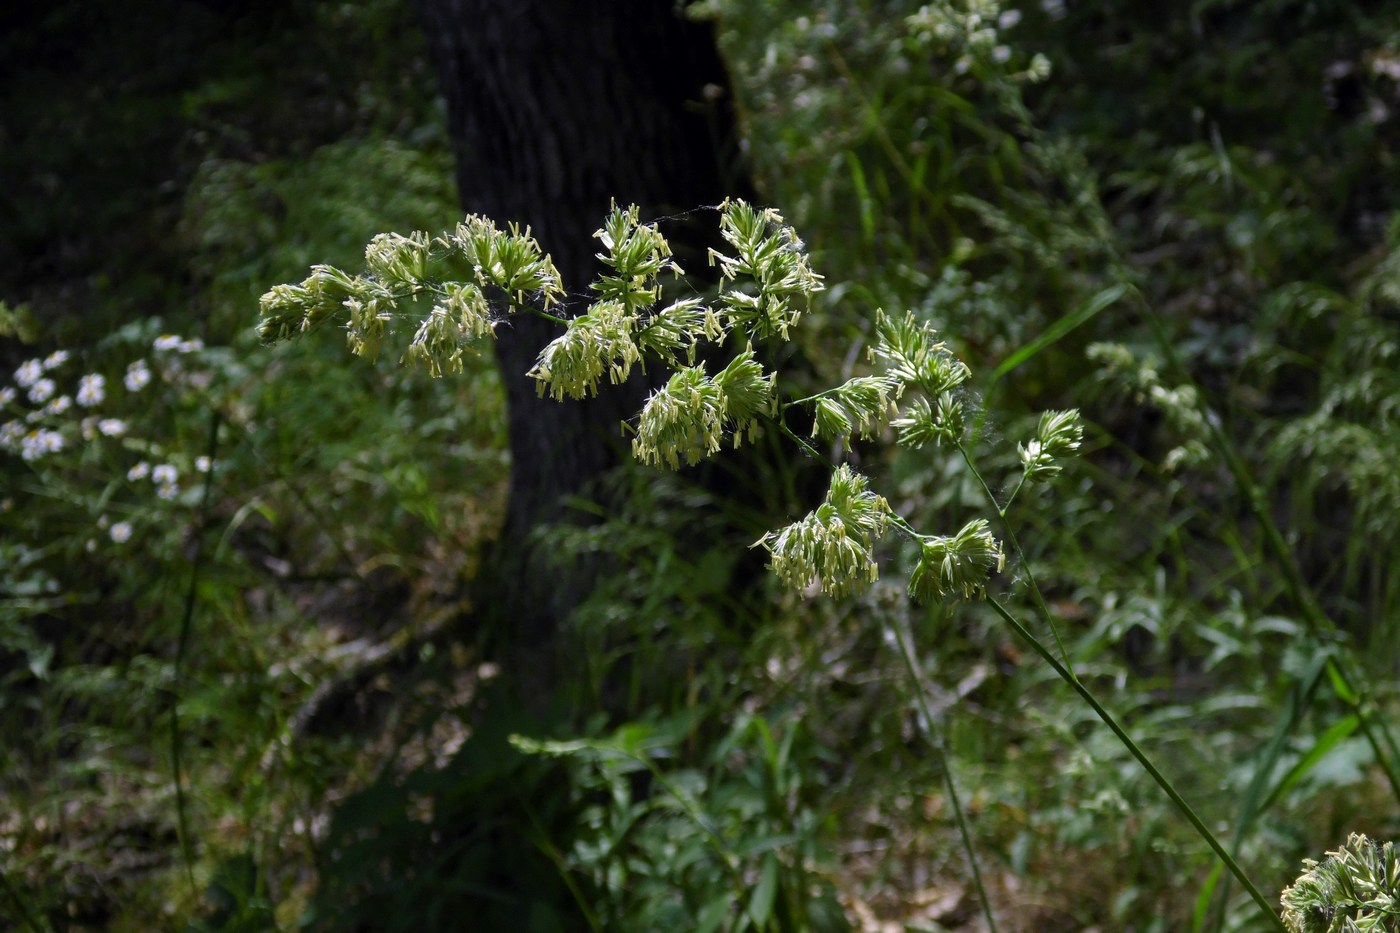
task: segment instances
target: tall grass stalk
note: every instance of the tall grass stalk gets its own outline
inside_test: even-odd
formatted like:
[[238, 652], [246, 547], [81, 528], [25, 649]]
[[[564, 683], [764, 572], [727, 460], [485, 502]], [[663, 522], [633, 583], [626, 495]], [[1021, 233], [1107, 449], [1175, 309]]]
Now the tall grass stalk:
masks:
[[[198, 511], [198, 523], [188, 587], [186, 593], [173, 666], [172, 691], [170, 722], [171, 760], [176, 800], [177, 822], [186, 877], [193, 895], [198, 897], [198, 888], [194, 877], [192, 845], [188, 822], [188, 810], [183, 781], [182, 740], [179, 715], [181, 683], [184, 659], [191, 634], [203, 554], [203, 528], [209, 513], [213, 476], [206, 477]], [[221, 420], [218, 410], [211, 410], [206, 453], [211, 464], [216, 460], [218, 431]]]
[[[1238, 879], [1262, 911], [1279, 930], [1286, 930], [1273, 906], [1256, 887], [1230, 852], [1223, 846], [1170, 781], [1157, 767], [1114, 716], [1109, 712], [1066, 662], [1061, 661], [1046, 643], [1037, 637], [996, 599], [989, 596], [987, 600], [994, 610], [1081, 698], [1108, 727], [1188, 821], [1196, 832], [1218, 856], [1232, 875]], [[1005, 506], [999, 504], [964, 444], [959, 443], [957, 447], [964, 461], [975, 477], [992, 508], [996, 511], [1006, 535], [1022, 564], [1033, 602], [1054, 635], [1059, 652], [1067, 658], [1063, 644], [1006, 513], [1015, 494], [1011, 496]]]
[[1223, 846], [1167, 778], [1159, 770], [1118, 721], [1098, 700], [1091, 690], [1055, 657], [1054, 653], [999, 602], [994, 598], [988, 597], [988, 605], [1071, 687], [1109, 728], [1216, 854], [1234, 877], [1238, 879], [1276, 930], [1287, 933], [1287, 929], [1271, 904], [1252, 882], [1235, 859]]
[[997, 933], [997, 927], [984, 884], [973, 844], [952, 774], [952, 762], [942, 735], [936, 724], [935, 713], [930, 704], [929, 696], [930, 692], [917, 662], [912, 639], [904, 626], [892, 621], [889, 626], [912, 683], [926, 738], [941, 762], [945, 789], [971, 872], [974, 886], [990, 933]]
[[1028, 584], [1028, 588], [1039, 612], [1051, 631], [1064, 666], [1071, 677], [1077, 679], [1066, 647], [1035, 579], [1033, 570], [1015, 533], [1014, 527], [1007, 517], [1007, 513], [1022, 485], [1018, 484], [1004, 505], [998, 502], [995, 495], [974, 463], [965, 445], [959, 442], [956, 449], [980, 486], [989, 504], [995, 511], [1006, 539], [1015, 553]]

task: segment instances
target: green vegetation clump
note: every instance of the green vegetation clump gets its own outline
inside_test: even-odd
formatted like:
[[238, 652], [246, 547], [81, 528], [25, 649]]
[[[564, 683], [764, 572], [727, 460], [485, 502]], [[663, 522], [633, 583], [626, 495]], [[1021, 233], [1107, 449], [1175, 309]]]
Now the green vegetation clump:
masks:
[[[1395, 928], [1392, 839], [1400, 837], [1400, 752], [1396, 739], [1396, 366], [1400, 337], [1400, 195], [1394, 186], [1400, 51], [1394, 4], [1206, 3], [1187, 9], [972, 0], [794, 5], [721, 0], [687, 7], [715, 20], [736, 81], [764, 209], [736, 200], [692, 211], [716, 219], [715, 288], [694, 288], [667, 244], [668, 222], [620, 205], [601, 220], [596, 281], [564, 283], [532, 231], [455, 210], [449, 150], [409, 13], [393, 4], [301, 5], [227, 37], [203, 74], [175, 67], [99, 128], [191, 126], [162, 193], [131, 187], [98, 206], [82, 236], [44, 247], [97, 181], [28, 203], [17, 246], [48, 277], [0, 280], [0, 703], [2, 707], [0, 925], [24, 929], [268, 929], [443, 928], [468, 915], [497, 929], [1343, 930]], [[533, 531], [548, 553], [596, 569], [596, 588], [558, 633], [571, 668], [535, 710], [522, 707], [490, 633], [474, 630], [473, 577], [501, 526], [509, 453], [502, 391], [489, 343], [520, 314], [554, 326], [528, 374], [541, 396], [574, 407], [642, 377], [654, 390], [615, 436], [635, 461], [570, 503], [581, 520]], [[78, 165], [76, 151], [36, 132], [0, 163]], [[26, 101], [36, 128], [70, 119], [76, 95]], [[714, 483], [715, 475], [787, 514], [770, 524]], [[103, 165], [143, 164], [136, 132]], [[191, 11], [168, 28], [202, 37], [208, 24]], [[822, 476], [808, 489], [787, 466], [800, 460]]]

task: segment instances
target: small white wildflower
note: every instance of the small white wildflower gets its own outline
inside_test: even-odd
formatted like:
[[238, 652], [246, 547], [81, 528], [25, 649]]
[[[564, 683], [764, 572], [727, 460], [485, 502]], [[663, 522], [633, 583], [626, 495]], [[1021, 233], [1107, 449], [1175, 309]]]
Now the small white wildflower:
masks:
[[177, 335], [166, 334], [159, 337], [154, 341], [153, 348], [158, 351], [174, 350], [179, 349], [182, 343], [182, 339]]
[[123, 420], [114, 418], [108, 418], [100, 420], [97, 426], [99, 431], [104, 435], [110, 437], [117, 437], [123, 435], [127, 429], [127, 425]]
[[192, 338], [192, 339], [181, 342], [178, 348], [181, 353], [189, 353], [196, 352], [203, 349], [204, 345], [203, 341], [198, 338]]
[[93, 373], [81, 376], [77, 399], [78, 404], [84, 407], [92, 407], [101, 403], [105, 397], [105, 377], [100, 374]]
[[15, 371], [14, 378], [16, 383], [21, 387], [28, 388], [41, 378], [44, 370], [42, 362], [35, 358], [24, 363]]
[[21, 453], [22, 458], [27, 461], [32, 461], [42, 458], [45, 454], [60, 452], [64, 446], [64, 441], [62, 435], [56, 432], [44, 429], [40, 429], [31, 432], [24, 437], [21, 443], [22, 448]]
[[150, 467], [149, 463], [142, 461], [130, 468], [127, 474], [127, 479], [134, 482], [143, 479], [149, 475], [150, 471]]
[[55, 382], [51, 379], [45, 378], [41, 378], [34, 382], [29, 388], [28, 397], [31, 402], [37, 404], [47, 401], [53, 394], [56, 388]]
[[173, 500], [179, 492], [179, 485], [173, 482], [161, 485], [157, 488], [157, 495], [160, 499], [168, 501]]
[[1011, 47], [1004, 45], [998, 45], [992, 50], [991, 57], [993, 61], [999, 64], [1003, 64], [1010, 60], [1012, 53]]
[[1051, 73], [1052, 67], [1049, 59], [1043, 53], [1036, 53], [1032, 59], [1026, 73], [1029, 80], [1033, 83], [1040, 83], [1047, 79]]
[[125, 387], [130, 391], [135, 392], [145, 387], [151, 380], [151, 373], [145, 360], [137, 360], [129, 365], [123, 380]]
[[195, 469], [200, 473], [209, 473], [214, 463], [209, 456], [201, 455], [195, 459]]
[[1022, 18], [1022, 14], [1019, 10], [1013, 9], [1002, 12], [998, 18], [997, 24], [999, 28], [1004, 30], [1012, 28], [1020, 22]]
[[10, 420], [0, 427], [0, 449], [12, 451], [17, 448], [25, 433], [23, 424], [17, 420]]
[[110, 518], [104, 514], [99, 516], [97, 523], [99, 529], [107, 529], [111, 523]]
[[43, 361], [43, 368], [46, 370], [52, 370], [60, 366], [68, 360], [70, 355], [67, 351], [60, 350], [54, 352]]
[[130, 539], [133, 530], [132, 525], [128, 522], [123, 521], [113, 524], [109, 530], [109, 534], [113, 542], [120, 544], [124, 543]]
[[47, 415], [59, 415], [67, 411], [72, 406], [72, 400], [70, 396], [64, 395], [53, 399], [46, 406], [44, 410]]
[[31, 411], [26, 415], [25, 420], [31, 424], [36, 424], [44, 419], [44, 413], [42, 409], [36, 409]]
[[1371, 69], [1375, 74], [1386, 77], [1394, 81], [1400, 81], [1400, 59], [1383, 52], [1376, 55], [1372, 60]]
[[178, 478], [178, 470], [172, 464], [162, 464], [155, 466], [151, 474], [152, 483], [161, 484], [174, 484]]
[[17, 393], [13, 386], [7, 386], [0, 390], [0, 406], [7, 405], [14, 401]]

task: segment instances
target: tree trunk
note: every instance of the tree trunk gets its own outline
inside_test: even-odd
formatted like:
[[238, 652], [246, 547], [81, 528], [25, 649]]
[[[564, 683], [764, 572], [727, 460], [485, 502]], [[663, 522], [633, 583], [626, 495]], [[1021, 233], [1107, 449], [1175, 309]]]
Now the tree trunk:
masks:
[[[602, 247], [592, 237], [614, 201], [640, 205], [644, 219], [682, 212], [749, 192], [741, 172], [728, 78], [710, 25], [689, 21], [671, 0], [418, 0], [448, 107], [448, 125], [457, 160], [460, 200], [466, 211], [529, 227], [561, 272], [565, 289], [581, 299], [599, 267], [593, 255]], [[639, 411], [648, 387], [639, 379], [582, 403], [540, 399], [527, 372], [558, 327], [530, 315], [517, 315], [498, 332], [497, 353], [506, 387], [512, 466], [508, 516], [498, 559], [486, 590], [513, 640], [535, 645], [550, 641], [560, 621], [589, 592], [590, 568], [552, 566], [541, 553], [530, 553], [530, 531], [568, 516], [562, 497], [579, 493], [626, 454], [618, 424]], [[686, 263], [685, 233], [666, 227], [686, 270], [704, 274], [704, 261]], [[699, 222], [713, 229], [714, 216], [706, 214]]]

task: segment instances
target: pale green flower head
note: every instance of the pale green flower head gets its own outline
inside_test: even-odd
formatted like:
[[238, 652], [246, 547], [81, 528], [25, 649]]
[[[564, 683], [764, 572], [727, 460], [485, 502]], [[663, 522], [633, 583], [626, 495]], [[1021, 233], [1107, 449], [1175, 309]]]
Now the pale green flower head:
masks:
[[936, 331], [931, 325], [918, 321], [910, 311], [902, 317], [889, 317], [879, 310], [876, 320], [876, 340], [869, 352], [871, 359], [883, 361], [890, 376], [906, 386], [920, 389], [930, 398], [936, 398], [960, 385], [970, 377], [968, 367], [954, 356], [945, 343], [936, 339]]
[[894, 402], [902, 388], [901, 384], [889, 376], [863, 376], [852, 378], [842, 385], [828, 391], [816, 400], [814, 416], [813, 436], [830, 440], [848, 441], [853, 430], [863, 437], [870, 437], [887, 423], [894, 408]]
[[691, 466], [721, 449], [726, 400], [719, 386], [706, 375], [703, 365], [679, 369], [668, 381], [666, 385], [652, 394], [641, 413], [632, 446], [634, 456], [643, 463], [678, 469], [682, 458]]
[[905, 414], [891, 423], [897, 433], [897, 441], [900, 445], [916, 449], [929, 444], [954, 446], [961, 442], [965, 428], [965, 415], [962, 402], [949, 392], [943, 392], [932, 405], [926, 398], [919, 397], [912, 402]]
[[481, 287], [494, 286], [522, 301], [529, 295], [537, 295], [545, 307], [553, 306], [564, 294], [558, 271], [528, 229], [522, 234], [514, 224], [504, 233], [489, 219], [470, 214], [452, 231], [437, 238], [433, 244], [444, 248], [443, 264], [445, 277], [457, 280], [474, 279]]
[[403, 364], [421, 366], [434, 378], [440, 378], [444, 373], [462, 373], [463, 357], [470, 344], [481, 338], [492, 334], [495, 323], [491, 315], [489, 303], [480, 288], [470, 283], [451, 288], [445, 302], [434, 307], [428, 317], [424, 319], [402, 359]]
[[717, 341], [726, 333], [718, 315], [698, 298], [679, 299], [656, 312], [637, 329], [635, 338], [639, 348], [663, 358], [674, 360], [684, 351], [687, 363], [694, 365], [695, 349], [701, 339]]
[[983, 596], [987, 581], [994, 570], [998, 572], [1004, 567], [1004, 554], [999, 543], [992, 535], [986, 519], [974, 519], [952, 536], [924, 536], [920, 538], [921, 555], [909, 582], [910, 595], [922, 602], [951, 597], [969, 599]]
[[349, 320], [346, 326], [348, 346], [352, 353], [374, 361], [377, 357], [394, 319], [398, 306], [392, 291], [371, 279], [356, 279], [357, 293], [343, 302], [349, 313]]
[[[729, 287], [721, 295], [729, 326], [741, 329], [751, 339], [788, 338], [789, 329], [796, 324], [814, 294], [823, 289], [822, 278], [811, 269], [802, 241], [776, 210], [768, 209], [758, 210], [738, 198], [721, 203], [721, 236], [736, 254], [731, 256], [711, 249], [710, 263], [719, 266], [722, 282], [738, 282], [741, 278], [750, 282], [749, 290]], [[800, 299], [801, 308], [794, 303]]]
[[765, 373], [749, 348], [713, 377], [708, 377], [703, 364], [679, 369], [663, 387], [652, 394], [641, 413], [632, 446], [634, 455], [643, 463], [679, 469], [681, 459], [692, 465], [719, 451], [727, 435], [737, 447], [746, 435], [752, 437], [758, 429], [761, 417], [773, 411], [774, 375]]
[[767, 533], [755, 544], [764, 546], [771, 554], [771, 566], [776, 575], [792, 588], [804, 589], [815, 582], [826, 594], [839, 597], [858, 591], [878, 579], [878, 569], [873, 552], [873, 542], [883, 535], [889, 524], [891, 512], [886, 499], [868, 490], [868, 480], [843, 464], [834, 472], [825, 501], [815, 510], [797, 522], [777, 531]]
[[620, 301], [610, 299], [595, 303], [588, 312], [570, 320], [564, 333], [543, 348], [529, 374], [538, 381], [537, 390], [542, 397], [546, 392], [558, 401], [567, 398], [581, 399], [597, 393], [599, 382], [606, 375], [611, 383], [618, 384], [628, 379], [633, 365], [642, 362], [642, 356], [631, 334], [636, 321], [635, 315]]
[[430, 277], [430, 257], [431, 243], [428, 233], [419, 231], [406, 236], [391, 232], [377, 235], [367, 244], [365, 252], [365, 265], [368, 272], [383, 282], [399, 283], [421, 288]]
[[1083, 429], [1077, 408], [1065, 411], [1049, 411], [1042, 413], [1035, 438], [1019, 446], [1025, 480], [1029, 482], [1041, 482], [1051, 479], [1061, 471], [1058, 461], [1076, 454], [1082, 442]]
[[683, 271], [671, 258], [671, 249], [666, 239], [653, 224], [640, 224], [638, 206], [632, 205], [623, 211], [615, 203], [603, 227], [594, 233], [607, 250], [607, 254], [599, 254], [598, 258], [613, 270], [614, 274], [600, 276], [590, 287], [599, 294], [601, 300], [618, 302], [629, 308], [649, 306], [660, 298], [659, 276], [665, 271], [678, 276]]
[[773, 414], [775, 405], [775, 374], [766, 374], [755, 358], [751, 347], [734, 358], [714, 379], [723, 397], [734, 446], [738, 447], [744, 436], [755, 437], [762, 417]]
[[1305, 872], [1281, 894], [1282, 918], [1290, 933], [1389, 933], [1400, 925], [1400, 856], [1392, 842], [1378, 843], [1360, 834], [1351, 834], [1342, 849], [1328, 853], [1324, 862], [1304, 859]]
[[317, 328], [363, 289], [363, 281], [329, 265], [314, 265], [310, 276], [298, 285], [277, 285], [263, 295], [260, 301], [261, 320], [259, 326], [259, 336], [264, 345], [290, 339]]

